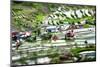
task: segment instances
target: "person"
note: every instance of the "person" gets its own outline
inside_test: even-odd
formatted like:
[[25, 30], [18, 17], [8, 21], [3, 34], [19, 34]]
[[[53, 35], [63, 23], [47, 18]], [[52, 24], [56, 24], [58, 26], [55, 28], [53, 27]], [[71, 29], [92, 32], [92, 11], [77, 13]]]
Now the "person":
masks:
[[74, 37], [74, 31], [72, 29], [70, 32], [70, 36], [73, 37]]
[[19, 33], [17, 32], [13, 32], [11, 33], [12, 35], [12, 40], [15, 41], [17, 40], [17, 36], [15, 36]]
[[12, 39], [15, 43], [16, 45], [16, 49], [18, 49], [18, 48], [21, 44], [21, 37], [19, 36], [21, 36], [19, 32], [12, 32]]
[[27, 37], [30, 37], [31, 36], [31, 32], [26, 32], [23, 34]]
[[[73, 38], [75, 35], [74, 31], [72, 30], [74, 29], [70, 30], [67, 32], [66, 32], [65, 36], [65, 40], [68, 39], [73, 39]], [[68, 38], [67, 39], [67, 37], [68, 37]]]
[[56, 34], [54, 34], [54, 36], [52, 38], [55, 42], [58, 38]]
[[17, 36], [16, 34], [17, 39], [16, 40], [16, 49], [18, 49], [21, 44], [21, 38], [19, 33]]

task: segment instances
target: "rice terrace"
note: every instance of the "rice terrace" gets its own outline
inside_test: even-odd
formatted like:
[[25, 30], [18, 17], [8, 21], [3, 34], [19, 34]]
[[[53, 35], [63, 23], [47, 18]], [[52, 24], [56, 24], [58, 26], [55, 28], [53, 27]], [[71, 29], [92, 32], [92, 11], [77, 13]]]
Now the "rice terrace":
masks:
[[44, 3], [32, 2], [16, 1], [12, 1], [11, 14], [12, 18], [11, 27], [11, 45], [12, 45], [11, 49], [12, 65], [32, 65], [49, 64], [53, 64], [70, 63], [83, 62], [87, 62], [96, 61], [96, 28], [96, 6], [88, 5], [77, 5], [67, 4], [49, 3]]

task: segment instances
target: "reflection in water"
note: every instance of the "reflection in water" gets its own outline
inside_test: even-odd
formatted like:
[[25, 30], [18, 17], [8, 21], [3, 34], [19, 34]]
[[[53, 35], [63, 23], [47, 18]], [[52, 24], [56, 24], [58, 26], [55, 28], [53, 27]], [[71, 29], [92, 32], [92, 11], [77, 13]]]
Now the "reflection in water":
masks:
[[[46, 51], [50, 48], [44, 47], [37, 47], [37, 48], [33, 46], [32, 45], [34, 44], [29, 45], [25, 45], [23, 44], [20, 48], [19, 52], [18, 50], [17, 52], [14, 48], [12, 52], [13, 57], [12, 55], [12, 60], [13, 60], [15, 64], [19, 65], [23, 63], [17, 62], [17, 61], [21, 59], [23, 57], [24, 57], [28, 58], [30, 53], [31, 54], [34, 52], [38, 52], [38, 54], [40, 50], [41, 51], [43, 50]], [[76, 43], [80, 45], [85, 45], [85, 43], [83, 42], [87, 41], [89, 45], [90, 44], [95, 44], [95, 31], [91, 32], [92, 31], [81, 31], [83, 32], [78, 32], [77, 31], [76, 36], [74, 40], [66, 41], [65, 40], [61, 43], [63, 46], [64, 42], [66, 44], [72, 44]], [[29, 60], [31, 59], [23, 60], [25, 61], [24, 65], [25, 63], [28, 64], [46, 64], [50, 63], [51, 60], [52, 59], [46, 56], [45, 57], [43, 56], [44, 57], [39, 57], [35, 59], [31, 60], [33, 59]], [[29, 53], [29, 54], [26, 52], [27, 50]], [[54, 43], [53, 46], [55, 46]], [[21, 50], [22, 53], [20, 53]], [[61, 46], [60, 44], [59, 46]], [[41, 53], [40, 51], [40, 55]]]

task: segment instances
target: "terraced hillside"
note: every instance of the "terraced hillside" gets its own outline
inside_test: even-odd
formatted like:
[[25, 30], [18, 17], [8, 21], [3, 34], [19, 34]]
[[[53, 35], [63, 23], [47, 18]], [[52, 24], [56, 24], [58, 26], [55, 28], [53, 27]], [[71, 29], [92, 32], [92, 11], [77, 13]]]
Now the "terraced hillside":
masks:
[[79, 5], [62, 4], [48, 3], [43, 3], [29, 2], [13, 1], [12, 4], [11, 12], [12, 16], [11, 28], [12, 34], [12, 44], [11, 42], [12, 48], [12, 65], [30, 65], [35, 64], [33, 65], [44, 64], [48, 64], [67, 63], [80, 62], [91, 61], [95, 61], [96, 59], [96, 40], [95, 42], [96, 36], [96, 28], [95, 30], [96, 22], [96, 10], [95, 6]]
[[53, 4], [47, 3], [49, 4], [43, 3], [37, 3], [27, 2], [29, 3], [25, 2], [19, 2], [14, 1], [12, 4], [12, 20], [11, 24], [12, 28], [13, 28], [17, 30], [25, 31], [26, 30], [30, 30], [40, 26], [42, 24], [48, 23], [46, 24], [51, 25], [57, 25], [65, 23], [73, 24], [76, 23], [80, 24], [82, 22], [80, 21], [87, 20], [89, 24], [96, 24], [94, 23], [95, 19], [95, 7], [93, 6], [88, 6], [72, 5], [67, 5], [57, 4]]

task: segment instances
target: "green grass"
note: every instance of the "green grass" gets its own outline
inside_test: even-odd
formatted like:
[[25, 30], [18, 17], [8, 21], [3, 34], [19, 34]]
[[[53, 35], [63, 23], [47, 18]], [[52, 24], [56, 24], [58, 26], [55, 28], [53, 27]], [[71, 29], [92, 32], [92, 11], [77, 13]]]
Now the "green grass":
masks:
[[[18, 30], [24, 31], [31, 28], [34, 30], [36, 27], [37, 29], [37, 25], [39, 27], [40, 24], [43, 23], [46, 18], [54, 12], [57, 11], [58, 7], [62, 6], [65, 8], [61, 10], [67, 10], [65, 11], [71, 10], [75, 10], [73, 11], [80, 9], [80, 10], [83, 9], [90, 9], [95, 10], [95, 7], [91, 6], [80, 6], [76, 5], [78, 6], [73, 5], [69, 5], [55, 4], [38, 3], [28, 2], [30, 3], [26, 2], [18, 2], [20, 3], [16, 2], [13, 2], [12, 7], [12, 23], [11, 23], [14, 28]], [[69, 18], [67, 17], [63, 20], [57, 19], [57, 21], [60, 21], [63, 23], [58, 22], [60, 23], [58, 24], [63, 24], [65, 22], [69, 22], [69, 24], [74, 23], [81, 22], [79, 21], [86, 19], [90, 21], [88, 22], [93, 22], [91, 21], [95, 20], [95, 16], [85, 16], [81, 18], [76, 18], [78, 19], [74, 18]], [[56, 21], [56, 20], [51, 19], [54, 21]]]
[[89, 28], [91, 26], [89, 24], [85, 24], [83, 27], [85, 28]]
[[78, 56], [80, 52], [87, 51], [96, 51], [96, 48], [94, 47], [84, 47], [80, 48], [82, 47], [79, 47], [71, 49], [71, 52], [75, 55], [73, 56]]

